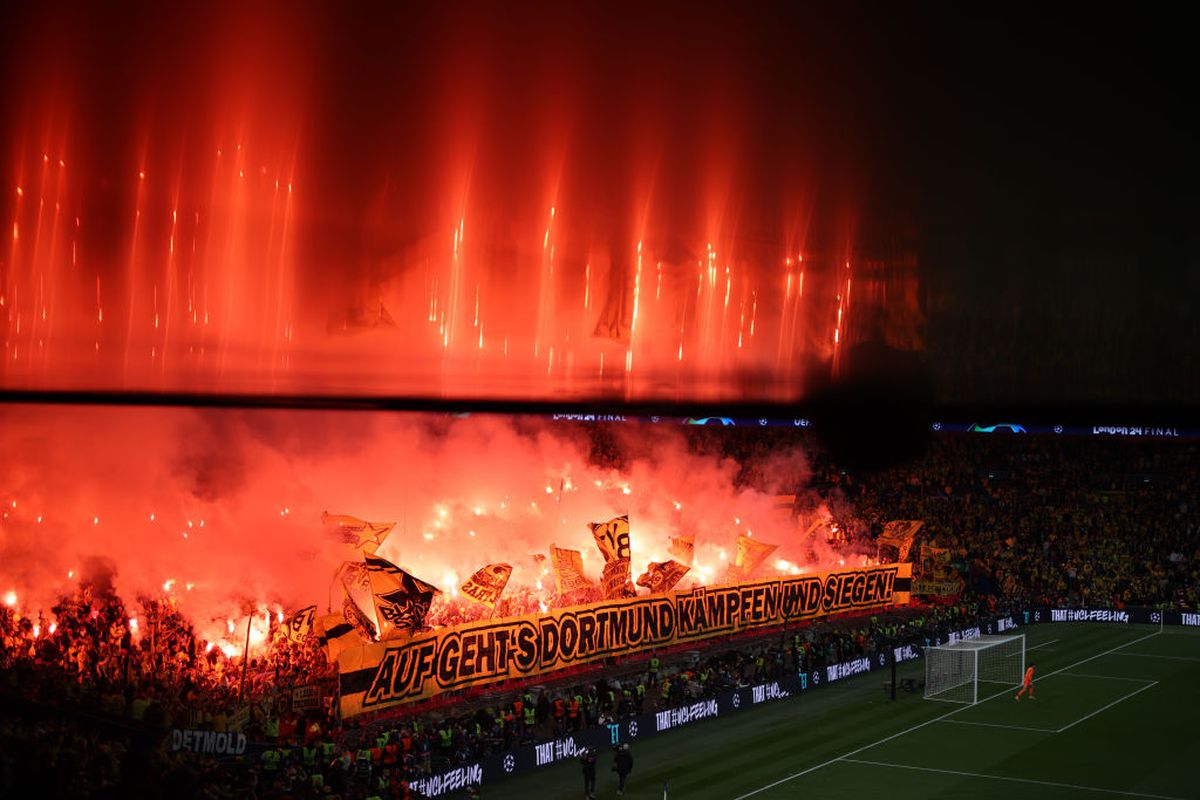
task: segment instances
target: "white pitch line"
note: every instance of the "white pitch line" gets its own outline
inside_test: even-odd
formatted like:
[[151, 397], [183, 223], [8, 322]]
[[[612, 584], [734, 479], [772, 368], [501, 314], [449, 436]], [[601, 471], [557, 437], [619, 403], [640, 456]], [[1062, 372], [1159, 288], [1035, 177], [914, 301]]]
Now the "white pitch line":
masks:
[[1051, 733], [1057, 733], [1057, 730], [1053, 729], [1008, 725], [1004, 724], [949, 719], [945, 719], [941, 722], [948, 723], [1000, 728]]
[[[739, 796], [733, 800], [744, 800], [797, 778], [859, 753], [947, 718], [971, 706], [963, 706], [931, 719], [890, 735], [870, 744], [858, 748], [847, 753], [788, 776]], [[1160, 630], [1123, 644], [1044, 675], [1042, 679], [1078, 666], [1160, 634]], [[1011, 691], [1011, 688], [1007, 688], [986, 698], [983, 702], [999, 697]]]
[[1124, 681], [1146, 683], [1155, 683], [1150, 679], [1102, 675], [1087, 674], [1081, 673], [1062, 673], [1063, 676], [1070, 677], [1079, 677], [1099, 679]]
[[1154, 681], [1136, 690], [1073, 722], [1059, 729], [1056, 733], [1061, 733], [1090, 718], [1154, 686], [1159, 682]]
[[1060, 641], [1060, 639], [1054, 639], [1039, 644], [1031, 647], [1026, 647], [1026, 652], [1034, 650], [1056, 643]]
[[1119, 653], [1118, 655], [1126, 656], [1163, 659], [1174, 660], [1178, 660], [1200, 662], [1200, 657], [1180, 656], [1176, 656], [1160, 654], [1140, 653]]
[[934, 768], [875, 761], [844, 758], [839, 760], [849, 763], [863, 764], [884, 767], [945, 774], [974, 778], [981, 778], [1085, 791], [1159, 800], [1183, 800], [1182, 798], [1123, 790], [1078, 785], [1040, 780]]

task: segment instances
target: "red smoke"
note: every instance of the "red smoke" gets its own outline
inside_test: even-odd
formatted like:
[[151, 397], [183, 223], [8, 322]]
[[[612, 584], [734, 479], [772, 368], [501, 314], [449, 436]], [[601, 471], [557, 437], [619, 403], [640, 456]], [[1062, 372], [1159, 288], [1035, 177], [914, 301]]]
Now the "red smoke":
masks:
[[529, 558], [555, 544], [584, 552], [585, 571], [595, 580], [603, 564], [586, 524], [629, 513], [634, 576], [650, 561], [666, 561], [669, 534], [696, 534], [696, 566], [685, 581], [714, 582], [735, 555], [734, 538], [741, 532], [781, 546], [765, 570], [816, 569], [833, 562], [822, 535], [804, 538], [809, 522], [774, 509], [773, 488], [790, 491], [807, 479], [801, 453], [768, 456], [754, 462], [765, 492], [735, 489], [738, 463], [691, 452], [678, 429], [613, 425], [615, 448], [606, 456], [623, 469], [599, 468], [588, 460], [593, 443], [582, 426], [533, 418], [474, 415], [466, 418], [378, 412], [196, 410], [167, 408], [10, 406], [0, 409], [0, 590], [27, 612], [46, 607], [80, 580], [109, 581], [124, 598], [167, 594], [195, 622], [201, 637], [241, 639], [227, 630], [230, 620], [244, 620], [247, 602], [263, 620], [254, 639], [266, 631], [266, 616], [312, 604], [339, 606], [341, 587], [330, 587], [334, 571], [351, 553], [320, 523], [323, 510], [398, 524], [379, 553], [453, 595], [470, 574], [488, 562], [514, 564], [513, 587], [551, 581]]

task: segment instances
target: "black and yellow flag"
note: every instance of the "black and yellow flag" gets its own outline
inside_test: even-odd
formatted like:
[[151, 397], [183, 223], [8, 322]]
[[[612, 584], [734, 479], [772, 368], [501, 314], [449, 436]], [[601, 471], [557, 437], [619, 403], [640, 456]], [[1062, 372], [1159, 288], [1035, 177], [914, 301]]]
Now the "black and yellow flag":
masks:
[[354, 625], [346, 621], [343, 614], [331, 614], [320, 617], [315, 620], [315, 631], [320, 645], [325, 649], [327, 656], [331, 662], [336, 662], [338, 655], [348, 648], [360, 645], [365, 641], [359, 634]]
[[368, 641], [377, 639], [377, 628], [374, 622], [349, 594], [344, 596], [342, 609], [344, 621], [353, 626], [358, 634]]
[[796, 514], [797, 494], [778, 494], [773, 496], [772, 501], [772, 510], [787, 512], [795, 517]]
[[589, 523], [589, 527], [597, 545], [605, 559], [606, 563], [619, 560], [627, 560], [631, 558], [630, 533], [628, 515], [622, 515], [604, 523]]
[[895, 520], [886, 523], [876, 542], [878, 547], [889, 546], [895, 548], [897, 552], [896, 562], [906, 562], [916, 536], [924, 524], [922, 520]]
[[672, 560], [664, 562], [650, 562], [645, 573], [636, 580], [637, 585], [648, 588], [652, 594], [664, 593], [672, 589], [684, 576], [691, 568], [687, 565]]
[[510, 564], [490, 564], [480, 569], [466, 582], [461, 587], [462, 592], [468, 597], [489, 607], [494, 608], [512, 574], [513, 568]]
[[588, 523], [597, 546], [605, 559], [601, 585], [605, 599], [637, 596], [631, 580], [631, 557], [630, 534], [628, 515], [622, 515], [604, 523]]
[[367, 555], [374, 555], [382, 543], [392, 531], [396, 523], [369, 522], [352, 516], [322, 512], [322, 522], [347, 545]]
[[307, 639], [312, 632], [316, 616], [316, 606], [312, 605], [296, 612], [283, 622], [283, 632], [287, 639], [295, 643], [299, 643]]
[[419, 630], [423, 625], [434, 596], [441, 590], [413, 576], [385, 559], [375, 556], [366, 556], [365, 560], [380, 629], [380, 639], [387, 639]]

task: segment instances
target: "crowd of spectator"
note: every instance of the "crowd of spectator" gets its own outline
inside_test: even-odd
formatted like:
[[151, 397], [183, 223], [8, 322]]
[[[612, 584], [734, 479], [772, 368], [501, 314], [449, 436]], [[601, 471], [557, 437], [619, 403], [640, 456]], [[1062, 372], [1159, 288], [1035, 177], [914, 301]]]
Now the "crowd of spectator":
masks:
[[1193, 609], [1200, 605], [1200, 517], [1196, 505], [1200, 460], [1194, 443], [1137, 443], [1086, 439], [972, 434], [937, 438], [918, 459], [879, 473], [856, 475], [817, 461], [816, 487], [844, 498], [843, 508], [855, 510], [841, 521], [876, 534], [888, 519], [924, 520], [923, 542], [951, 549], [956, 563], [975, 591], [1029, 604], [1058, 604], [1112, 608], [1134, 605], [1172, 606]]
[[423, 714], [376, 720], [347, 731], [344, 742], [365, 776], [400, 765], [404, 774], [417, 776], [440, 773], [495, 753], [641, 714], [681, 706], [730, 690], [759, 684], [862, 657], [874, 657], [899, 642], [929, 643], [994, 611], [985, 603], [954, 603], [898, 609], [886, 613], [806, 624], [750, 639], [734, 638], [710, 645], [702, 651], [657, 653], [630, 663], [617, 663], [593, 670], [586, 680], [529, 687], [472, 703], [455, 704], [453, 713]]
[[1200, 603], [1200, 515], [1195, 498], [1200, 487], [1200, 455], [1193, 441], [1134, 441], [1069, 437], [1039, 437], [1008, 433], [944, 435], [931, 439], [921, 455], [879, 471], [859, 471], [829, 461], [811, 434], [800, 430], [744, 429], [718, 432], [701, 428], [689, 431], [694, 446], [735, 459], [741, 468], [737, 479], [746, 487], [772, 491], [781, 481], [767, 469], [780, 449], [789, 447], [806, 456], [808, 469], [788, 489], [797, 493], [797, 511], [805, 514], [820, 509], [830, 514], [840, 545], [851, 550], [869, 549], [889, 520], [923, 520], [918, 543], [952, 550], [955, 565], [974, 591], [1029, 603], [1105, 606], [1154, 605], [1196, 608]]
[[[218, 761], [210, 755], [173, 751], [163, 733], [174, 726], [225, 732], [235, 727], [225, 708], [237, 704], [231, 685], [205, 676], [214, 670], [191, 663], [176, 650], [166, 661], [178, 663], [157, 676], [134, 665], [166, 665], [146, 652], [144, 640], [114, 631], [126, 612], [118, 598], [82, 592], [69, 602], [98, 612], [64, 613], [56, 646], [31, 631], [9, 611], [0, 618], [4, 634], [0, 730], [0, 798], [32, 784], [60, 797], [283, 798], [400, 798], [409, 796], [408, 783], [496, 752], [633, 715], [692, 702], [725, 690], [780, 678], [787, 673], [875, 654], [892, 641], [930, 635], [971, 617], [971, 609], [958, 605], [901, 610], [885, 615], [807, 625], [757, 639], [752, 645], [732, 639], [702, 652], [659, 654], [625, 665], [597, 666], [585, 681], [511, 691], [445, 711], [408, 714], [344, 728], [323, 713], [260, 715], [257, 703], [246, 727], [249, 738], [269, 745], [239, 759]], [[90, 641], [110, 668], [82, 670], [66, 654]], [[280, 638], [264, 662], [304, 649]], [[280, 684], [311, 676], [279, 672]], [[206, 708], [218, 708], [217, 713], [195, 713]]]
[[[887, 470], [861, 473], [826, 461], [805, 432], [689, 432], [693, 448], [736, 459], [740, 486], [776, 492], [789, 478], [776, 475], [781, 449], [804, 454], [808, 465], [792, 478], [798, 514], [824, 508], [841, 548], [867, 551], [888, 519], [924, 520], [919, 542], [948, 550], [964, 582], [963, 596], [880, 615], [807, 624], [756, 638], [713, 642], [698, 651], [665, 653], [600, 665], [568, 678], [546, 676], [544, 685], [507, 688], [439, 707], [426, 707], [343, 726], [334, 712], [334, 670], [314, 640], [297, 643], [276, 635], [266, 650], [248, 659], [202, 639], [166, 599], [140, 597], [133, 612], [113, 591], [86, 584], [37, 618], [0, 606], [0, 798], [15, 796], [31, 781], [53, 797], [394, 798], [409, 796], [409, 783], [498, 751], [793, 673], [876, 653], [897, 641], [924, 641], [1000, 608], [1052, 604], [1099, 606], [1154, 605], [1195, 609], [1200, 599], [1200, 519], [1195, 510], [1197, 451], [1192, 444], [973, 435], [937, 437], [917, 459]], [[173, 728], [244, 732], [257, 746], [237, 760], [173, 750], [163, 732]], [[478, 618], [483, 606], [444, 597], [431, 609], [430, 624], [447, 625]], [[527, 614], [545, 601], [533, 587], [512, 587], [501, 612]], [[321, 702], [301, 707], [288, 701], [296, 686], [315, 686]], [[592, 458], [608, 458], [603, 439]]]

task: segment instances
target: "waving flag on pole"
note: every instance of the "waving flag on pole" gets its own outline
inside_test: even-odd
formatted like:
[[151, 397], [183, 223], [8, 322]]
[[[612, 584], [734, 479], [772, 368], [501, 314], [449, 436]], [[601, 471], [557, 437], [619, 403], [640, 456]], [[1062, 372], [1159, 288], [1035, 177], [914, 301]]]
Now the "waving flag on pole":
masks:
[[690, 570], [690, 566], [672, 560], [664, 562], [650, 562], [645, 573], [637, 579], [637, 585], [648, 588], [652, 594], [658, 594], [670, 591], [684, 576]]
[[464, 595], [493, 609], [511, 576], [514, 567], [508, 564], [490, 564], [480, 569], [466, 582], [460, 587]]
[[365, 640], [372, 641], [377, 638], [378, 629], [375, 623], [359, 605], [348, 594], [343, 597], [343, 619], [355, 628], [358, 634]]
[[602, 578], [602, 589], [606, 599], [637, 596], [631, 580], [631, 551], [628, 515], [622, 515], [604, 523], [588, 523], [597, 545], [605, 560]]
[[339, 654], [346, 649], [364, 643], [354, 624], [346, 621], [343, 614], [331, 614], [317, 618], [315, 622], [315, 629], [319, 644], [325, 649], [327, 656], [331, 662], [335, 662]]
[[346, 544], [356, 550], [368, 555], [374, 555], [382, 543], [392, 531], [396, 523], [369, 522], [352, 516], [322, 512], [322, 522]]
[[677, 557], [685, 564], [694, 564], [695, 534], [690, 535], [670, 536], [670, 543], [668, 547], [668, 553]]
[[387, 639], [413, 632], [421, 628], [433, 598], [440, 590], [408, 573], [385, 559], [375, 556], [366, 556], [364, 560], [369, 578], [380, 629], [380, 639]]
[[591, 583], [583, 574], [582, 555], [578, 550], [564, 549], [551, 545], [551, 559], [554, 570], [557, 590], [561, 596], [577, 590], [592, 587]]
[[737, 551], [734, 565], [731, 566], [728, 572], [728, 577], [732, 580], [743, 580], [750, 577], [766, 559], [769, 555], [777, 549], [778, 545], [758, 541], [744, 534], [739, 534], [737, 541]]
[[316, 614], [316, 606], [312, 605], [298, 611], [284, 621], [283, 628], [284, 635], [290, 642], [299, 643], [305, 640], [312, 633]]
[[589, 528], [592, 533], [598, 548], [604, 557], [606, 563], [619, 560], [626, 560], [631, 557], [629, 520], [627, 515], [623, 515], [604, 523], [589, 523]]
[[877, 539], [877, 544], [881, 550], [885, 546], [895, 548], [897, 552], [896, 561], [903, 562], [907, 560], [915, 538], [925, 522], [921, 520], [895, 520], [886, 523], [881, 533]]
[[616, 599], [636, 596], [636, 592], [631, 579], [631, 562], [628, 558], [605, 563], [602, 575], [602, 586], [604, 597], [608, 599]]

